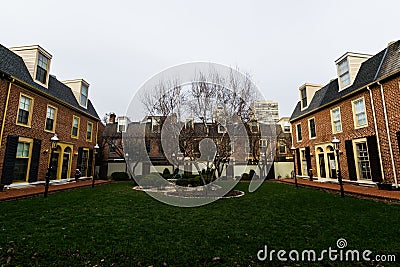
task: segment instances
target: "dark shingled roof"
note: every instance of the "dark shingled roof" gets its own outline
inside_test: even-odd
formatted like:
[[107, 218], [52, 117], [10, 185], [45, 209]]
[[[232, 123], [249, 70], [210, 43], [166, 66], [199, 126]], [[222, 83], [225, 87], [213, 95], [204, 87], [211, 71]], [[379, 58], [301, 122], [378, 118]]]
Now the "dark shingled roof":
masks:
[[60, 100], [67, 103], [81, 111], [97, 118], [100, 119], [93, 105], [90, 100], [88, 100], [87, 109], [80, 106], [75, 97], [71, 89], [51, 75], [49, 76], [49, 80], [48, 89], [36, 83], [32, 78], [22, 58], [2, 45], [0, 43], [0, 71], [6, 74], [14, 77]]
[[395, 72], [400, 70], [400, 41], [397, 41], [364, 62], [362, 64], [352, 85], [344, 90], [339, 91], [338, 79], [331, 80], [329, 83], [317, 91], [309, 105], [306, 109], [302, 110], [300, 100], [297, 104], [291, 116], [290, 121], [292, 121], [305, 114], [318, 110], [320, 107], [335, 101], [348, 95], [356, 90]]

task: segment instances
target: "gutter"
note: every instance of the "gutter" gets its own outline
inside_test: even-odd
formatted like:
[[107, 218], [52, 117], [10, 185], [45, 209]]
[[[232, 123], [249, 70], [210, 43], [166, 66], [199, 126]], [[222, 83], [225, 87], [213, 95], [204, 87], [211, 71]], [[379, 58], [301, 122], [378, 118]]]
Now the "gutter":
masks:
[[0, 137], [0, 149], [2, 145], [3, 134], [5, 126], [5, 124], [7, 113], [9, 100], [10, 96], [11, 86], [15, 81], [15, 79], [12, 79], [9, 83], [7, 94], [5, 105], [4, 105], [5, 107], [4, 111], [2, 124], [1, 128]]
[[292, 123], [304, 117], [306, 117], [328, 106], [332, 105], [341, 100], [352, 96], [354, 94], [358, 93], [363, 90], [370, 86], [371, 86], [384, 80], [389, 77], [394, 75], [400, 73], [400, 70], [396, 70], [382, 77], [377, 81], [373, 81], [362, 87], [351, 92], [350, 93], [340, 97], [330, 102], [318, 107], [317, 109], [312, 110], [297, 117], [289, 121], [291, 123]]
[[38, 94], [46, 97], [52, 100], [53, 101], [63, 105], [69, 108], [74, 110], [79, 113], [92, 118], [93, 119], [97, 121], [101, 120], [100, 119], [73, 106], [72, 105], [57, 98], [52, 95], [49, 94], [25, 82], [20, 80], [17, 78], [13, 76], [10, 77], [17, 83], [23, 86], [28, 88], [34, 92]]
[[393, 175], [394, 175], [395, 187], [398, 188], [398, 184], [396, 171], [394, 159], [393, 154], [393, 150], [392, 145], [389, 128], [387, 112], [385, 99], [384, 94], [383, 85], [379, 82], [376, 83], [380, 86], [380, 89], [382, 100], [383, 107], [385, 119], [385, 123], [388, 141], [389, 149], [391, 160]]

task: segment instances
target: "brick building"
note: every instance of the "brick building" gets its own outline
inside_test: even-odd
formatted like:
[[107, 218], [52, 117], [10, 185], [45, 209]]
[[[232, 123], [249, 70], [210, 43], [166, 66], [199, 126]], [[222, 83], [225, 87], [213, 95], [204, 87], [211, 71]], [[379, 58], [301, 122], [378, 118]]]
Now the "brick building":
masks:
[[[0, 112], [1, 116], [0, 149], [0, 164], [1, 184], [8, 184], [22, 182], [34, 182], [45, 179], [50, 160], [56, 167], [53, 178], [58, 179], [68, 178], [75, 175], [75, 169], [80, 169], [84, 176], [92, 176], [94, 168], [94, 147], [97, 141], [97, 135], [100, 119], [88, 97], [89, 85], [85, 80], [80, 79], [61, 82], [54, 76], [49, 74], [52, 58], [51, 54], [38, 45], [30, 46], [16, 47], [8, 49], [0, 44]], [[56, 134], [59, 139], [52, 159], [50, 159], [51, 151], [51, 144], [50, 139]]]
[[392, 43], [374, 56], [356, 53], [346, 53], [335, 61], [338, 77], [325, 85], [305, 84], [298, 89], [300, 98], [291, 116], [292, 132], [293, 143], [296, 148], [297, 175], [308, 176], [310, 168], [314, 177], [332, 179], [336, 179], [337, 158], [334, 153], [334, 147], [331, 141], [335, 135], [340, 141], [340, 157], [341, 172], [344, 179], [361, 183], [391, 182], [397, 186], [400, 173], [400, 116], [398, 109], [400, 102], [398, 95], [400, 88], [400, 40]]
[[[255, 167], [264, 158], [271, 162], [292, 162], [293, 158], [290, 150], [291, 140], [289, 118], [282, 118], [279, 122], [272, 125], [259, 123], [255, 121], [247, 122], [243, 128], [235, 124], [222, 125], [213, 121], [205, 123], [188, 118], [181, 124], [182, 128], [179, 137], [179, 151], [168, 147], [165, 151], [162, 146], [161, 133], [166, 116], [147, 116], [140, 122], [131, 122], [127, 117], [117, 117], [111, 112], [109, 121], [105, 127], [101, 144], [105, 154], [108, 168], [107, 175], [109, 176], [114, 172], [128, 171], [125, 160], [129, 156], [122, 146], [122, 134], [126, 133], [127, 137], [124, 141], [127, 147], [129, 142], [136, 143], [135, 149], [129, 149], [138, 153], [142, 145], [145, 155], [135, 169], [136, 174], [146, 174], [152, 171], [162, 172], [167, 167], [172, 172], [174, 167], [179, 167], [186, 173], [198, 172], [189, 161], [204, 161], [204, 156], [200, 151], [200, 143], [205, 139], [210, 139], [217, 144], [215, 153], [218, 155], [215, 164], [226, 164], [226, 175], [233, 175], [233, 165], [249, 165]], [[283, 171], [281, 166], [276, 174], [273, 167], [267, 177], [276, 178]], [[261, 132], [266, 133], [271, 132], [273, 129], [273, 140], [267, 136], [261, 137]], [[227, 132], [234, 133], [234, 144]], [[271, 143], [276, 146], [272, 150], [268, 148]], [[136, 159], [131, 159], [136, 163], [138, 157], [143, 155], [136, 155]], [[139, 134], [143, 132], [145, 137]], [[169, 145], [173, 142], [165, 142]], [[211, 149], [206, 149], [207, 153]], [[154, 166], [152, 170], [150, 165]], [[290, 164], [290, 172], [292, 164]]]

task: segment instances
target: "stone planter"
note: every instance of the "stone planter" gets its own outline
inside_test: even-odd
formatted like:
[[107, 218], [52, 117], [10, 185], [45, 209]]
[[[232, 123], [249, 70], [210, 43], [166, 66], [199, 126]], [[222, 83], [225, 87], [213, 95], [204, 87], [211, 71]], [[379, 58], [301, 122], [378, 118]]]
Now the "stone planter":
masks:
[[392, 190], [392, 184], [390, 183], [378, 183], [377, 186], [378, 184], [378, 189], [381, 190]]

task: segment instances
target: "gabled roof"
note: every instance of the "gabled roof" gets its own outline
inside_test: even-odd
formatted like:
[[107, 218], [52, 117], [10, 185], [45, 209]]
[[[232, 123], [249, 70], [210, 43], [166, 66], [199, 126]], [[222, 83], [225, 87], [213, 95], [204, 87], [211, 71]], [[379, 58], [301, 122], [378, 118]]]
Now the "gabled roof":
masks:
[[292, 121], [302, 116], [313, 112], [324, 106], [334, 102], [371, 83], [379, 80], [400, 70], [400, 53], [399, 51], [400, 41], [396, 41], [386, 48], [364, 62], [362, 64], [352, 85], [344, 90], [339, 91], [338, 79], [331, 80], [328, 84], [316, 92], [311, 102], [307, 108], [301, 111], [301, 104], [299, 100], [291, 116], [290, 121]]
[[40, 85], [33, 80], [22, 58], [18, 55], [11, 51], [7, 48], [0, 44], [0, 71], [17, 79], [27, 84], [68, 104], [81, 111], [99, 119], [100, 119], [93, 105], [89, 99], [88, 102], [87, 109], [80, 106], [70, 88], [61, 82], [57, 80], [53, 75], [49, 75], [49, 80], [48, 89]]

